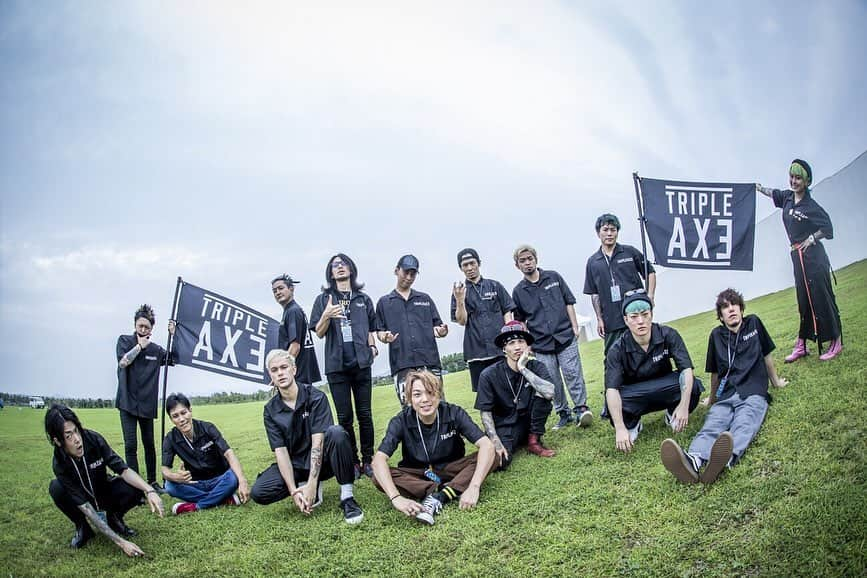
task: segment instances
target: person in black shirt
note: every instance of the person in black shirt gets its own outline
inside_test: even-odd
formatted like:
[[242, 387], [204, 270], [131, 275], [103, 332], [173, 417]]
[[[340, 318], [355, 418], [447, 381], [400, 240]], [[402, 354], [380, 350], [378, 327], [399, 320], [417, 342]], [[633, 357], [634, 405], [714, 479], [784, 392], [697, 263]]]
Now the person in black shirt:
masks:
[[498, 456], [498, 468], [505, 469], [510, 464], [516, 449], [526, 443], [528, 451], [541, 457], [553, 457], [556, 452], [543, 446], [541, 439], [545, 432], [545, 423], [551, 411], [551, 400], [554, 396], [554, 386], [544, 364], [529, 357], [534, 339], [521, 322], [512, 321], [503, 326], [494, 342], [503, 350], [505, 357], [483, 371], [480, 380], [475, 406], [481, 412], [481, 420]]
[[[106, 536], [131, 557], [144, 556], [143, 550], [127, 539], [138, 534], [126, 525], [123, 519], [124, 514], [139, 503], [143, 492], [152, 511], [162, 517], [164, 512], [162, 501], [156, 491], [149, 485], [116, 454], [99, 433], [84, 429], [75, 413], [63, 404], [53, 404], [45, 414], [45, 433], [54, 450], [52, 468], [56, 478], [50, 483], [49, 492], [56, 506], [75, 524], [76, 530], [70, 546], [81, 549], [94, 535], [91, 525]], [[106, 470], [107, 466], [119, 476], [109, 477]]]
[[789, 170], [789, 184], [792, 189], [783, 191], [757, 185], [757, 191], [772, 198], [775, 206], [781, 208], [783, 223], [791, 245], [790, 253], [793, 265], [797, 299], [800, 316], [799, 333], [792, 353], [784, 359], [788, 364], [808, 355], [806, 340], [816, 340], [820, 351], [822, 342], [831, 342], [828, 349], [819, 359], [825, 361], [835, 358], [842, 350], [842, 325], [831, 283], [831, 265], [821, 239], [833, 239], [833, 226], [827, 213], [814, 199], [809, 188], [812, 182], [812, 170], [805, 160], [794, 159]]
[[[206, 509], [222, 503], [236, 505], [248, 501], [250, 490], [239, 461], [230, 447], [214, 424], [194, 419], [189, 399], [181, 393], [174, 393], [167, 396], [165, 410], [175, 427], [166, 435], [163, 444], [162, 472], [165, 480], [165, 489], [168, 494], [184, 501], [174, 504], [172, 511], [176, 515]], [[182, 469], [175, 471], [171, 470], [176, 454], [182, 461]]]
[[396, 289], [379, 299], [376, 307], [377, 323], [377, 336], [380, 341], [389, 345], [389, 363], [394, 382], [396, 394], [401, 404], [405, 404], [405, 378], [410, 371], [426, 369], [441, 377], [441, 363], [435, 338], [444, 338], [448, 333], [448, 325], [442, 322], [435, 304], [428, 294], [416, 291], [411, 288], [418, 274], [419, 262], [414, 255], [405, 255], [399, 259], [395, 271], [397, 282]]
[[272, 292], [277, 303], [283, 307], [283, 313], [278, 335], [278, 347], [285, 350], [296, 359], [298, 373], [296, 378], [299, 383], [311, 385], [322, 380], [319, 370], [313, 343], [309, 330], [308, 321], [305, 313], [294, 298], [294, 286], [299, 283], [286, 273], [272, 280]]
[[460, 282], [454, 284], [451, 302], [451, 319], [464, 327], [463, 351], [470, 373], [472, 391], [476, 392], [478, 388], [478, 381], [482, 371], [502, 357], [502, 352], [494, 346], [493, 341], [503, 324], [513, 319], [514, 302], [504, 286], [498, 281], [482, 278], [479, 268], [481, 262], [477, 252], [471, 248], [460, 250], [457, 257], [458, 263], [466, 278], [466, 283]]
[[352, 525], [363, 521], [363, 512], [354, 498], [354, 472], [351, 446], [346, 431], [334, 423], [326, 395], [312, 386], [297, 383], [295, 379], [295, 360], [286, 350], [274, 349], [266, 357], [266, 364], [276, 392], [264, 407], [263, 416], [266, 433], [277, 462], [258, 475], [251, 492], [251, 498], [257, 503], [266, 505], [291, 497], [296, 507], [303, 513], [309, 515], [321, 502], [321, 482], [334, 476], [340, 486], [340, 505], [347, 523]]
[[738, 462], [763, 423], [769, 405], [768, 382], [777, 387], [785, 387], [789, 382], [777, 374], [771, 354], [775, 346], [759, 318], [754, 315], [743, 316], [745, 305], [741, 294], [732, 289], [726, 289], [717, 296], [716, 311], [721, 325], [712, 330], [708, 342], [706, 369], [711, 375], [710, 407], [703, 425], [685, 453], [673, 439], [665, 439], [660, 448], [662, 463], [680, 481], [686, 483], [713, 483], [724, 469]]
[[[117, 339], [116, 352], [118, 363], [118, 386], [115, 406], [119, 409], [123, 436], [126, 462], [134, 471], [139, 472], [137, 453], [138, 447], [136, 427], [140, 428], [145, 455], [147, 480], [159, 493], [163, 491], [156, 480], [156, 454], [154, 438], [154, 420], [157, 416], [157, 408], [159, 368], [167, 363], [173, 364], [165, 349], [151, 341], [155, 318], [153, 309], [145, 303], [134, 314], [134, 335], [122, 335]], [[168, 320], [168, 332], [173, 335], [175, 330], [175, 320]]]
[[[612, 346], [605, 359], [605, 381], [608, 416], [615, 429], [615, 444], [617, 449], [626, 452], [631, 450], [642, 428], [641, 416], [656, 411], [665, 410], [665, 420], [675, 433], [682, 431], [688, 423], [689, 415], [697, 406], [702, 388], [700, 380], [694, 376], [693, 364], [681, 336], [673, 328], [653, 323], [652, 303], [646, 293], [640, 292], [627, 297], [622, 303], [622, 314], [628, 329]], [[677, 370], [672, 370], [672, 360]]]
[[[329, 259], [325, 274], [327, 285], [314, 303], [310, 320], [318, 337], [325, 338], [325, 371], [337, 414], [338, 423], [345, 429], [350, 439], [357, 478], [362, 474], [372, 477], [373, 473], [371, 463], [373, 455], [374, 431], [371, 404], [372, 388], [371, 369], [378, 352], [375, 342], [376, 318], [374, 306], [369, 296], [361, 290], [365, 285], [357, 281], [357, 266], [347, 255], [340, 253]], [[353, 420], [353, 398], [358, 421], [361, 458], [359, 462]]]
[[601, 242], [600, 249], [588, 259], [586, 266], [584, 293], [590, 295], [597, 318], [597, 331], [600, 337], [604, 339], [604, 352], [607, 356], [612, 344], [627, 330], [621, 312], [623, 298], [631, 291], [644, 288], [643, 280], [646, 274], [646, 292], [653, 304], [656, 285], [656, 275], [653, 266], [647, 263], [643, 253], [632, 246], [617, 243], [620, 226], [619, 220], [615, 215], [606, 213], [600, 216], [595, 223], [596, 232]]
[[[477, 504], [481, 485], [494, 464], [494, 450], [491, 442], [461, 407], [442, 401], [440, 380], [429, 371], [409, 372], [406, 383], [409, 404], [390, 420], [386, 434], [374, 458], [375, 486], [389, 496], [393, 507], [407, 515], [431, 525], [446, 503], [458, 498], [461, 509], [472, 508]], [[398, 447], [402, 447], [402, 458], [397, 468], [390, 468], [387, 461]], [[477, 446], [479, 451], [465, 456], [464, 439]]]

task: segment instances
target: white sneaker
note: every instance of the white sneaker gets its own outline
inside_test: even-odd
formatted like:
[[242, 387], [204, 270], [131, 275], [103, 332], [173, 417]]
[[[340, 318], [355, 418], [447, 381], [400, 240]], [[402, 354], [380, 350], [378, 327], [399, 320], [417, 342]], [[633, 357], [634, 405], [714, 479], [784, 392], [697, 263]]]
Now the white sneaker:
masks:
[[434, 517], [442, 511], [443, 503], [432, 495], [428, 495], [422, 503], [423, 511], [415, 515], [416, 519], [429, 525], [434, 525], [435, 522]]
[[641, 420], [635, 427], [628, 429], [629, 434], [630, 442], [634, 443], [636, 440], [639, 434], [642, 431], [643, 427]]

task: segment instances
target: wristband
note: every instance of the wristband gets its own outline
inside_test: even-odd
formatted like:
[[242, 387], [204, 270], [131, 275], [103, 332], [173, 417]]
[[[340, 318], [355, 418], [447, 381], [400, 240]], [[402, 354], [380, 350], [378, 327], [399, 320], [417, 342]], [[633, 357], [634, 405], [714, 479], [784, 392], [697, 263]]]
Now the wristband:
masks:
[[401, 497], [400, 494], [398, 494], [390, 498], [390, 502], [391, 501], [393, 502], [395, 498]]
[[149, 490], [145, 491], [145, 494], [149, 494], [154, 493], [152, 494], [157, 494], [156, 490], [150, 489], [152, 490]]

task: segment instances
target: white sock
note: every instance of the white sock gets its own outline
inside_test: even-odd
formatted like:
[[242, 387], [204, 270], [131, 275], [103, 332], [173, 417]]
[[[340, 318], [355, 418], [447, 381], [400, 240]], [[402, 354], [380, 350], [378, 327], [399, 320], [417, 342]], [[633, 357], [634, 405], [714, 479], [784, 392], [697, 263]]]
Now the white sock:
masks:
[[340, 501], [350, 498], [354, 497], [354, 485], [351, 483], [347, 484], [340, 484]]

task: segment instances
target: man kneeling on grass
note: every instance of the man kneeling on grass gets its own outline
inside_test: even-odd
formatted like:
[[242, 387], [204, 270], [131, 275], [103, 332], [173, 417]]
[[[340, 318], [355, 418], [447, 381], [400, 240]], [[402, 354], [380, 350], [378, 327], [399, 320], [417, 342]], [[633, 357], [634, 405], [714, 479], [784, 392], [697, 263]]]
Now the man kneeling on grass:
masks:
[[[698, 404], [702, 386], [699, 379], [695, 378], [691, 359], [681, 336], [673, 328], [653, 323], [652, 303], [648, 295], [642, 290], [626, 297], [622, 305], [623, 318], [628, 330], [611, 345], [605, 360], [606, 413], [615, 429], [615, 444], [617, 449], [626, 452], [631, 450], [642, 428], [641, 416], [665, 409], [665, 421], [676, 434], [687, 426], [690, 414]], [[671, 368], [673, 360], [676, 371]]]
[[475, 408], [480, 410], [482, 422], [498, 456], [498, 468], [505, 469], [510, 464], [515, 450], [526, 442], [528, 451], [541, 457], [553, 457], [556, 453], [542, 445], [541, 438], [545, 431], [545, 423], [551, 412], [554, 387], [545, 365], [534, 359], [530, 359], [533, 338], [520, 321], [511, 321], [502, 327], [494, 341], [497, 347], [503, 350], [505, 357], [484, 370], [480, 377]]
[[[190, 400], [180, 392], [168, 395], [165, 404], [165, 410], [175, 427], [165, 437], [162, 448], [162, 472], [165, 483], [165, 489], [168, 494], [183, 501], [173, 505], [172, 512], [177, 515], [209, 508], [219, 504], [238, 505], [247, 501], [249, 497], [249, 487], [239, 461], [214, 424], [193, 419]], [[176, 454], [182, 461], [182, 468], [176, 472], [171, 470]]]
[[[75, 413], [63, 404], [53, 404], [45, 415], [45, 432], [54, 449], [52, 467], [56, 477], [49, 486], [49, 492], [56, 506], [75, 524], [76, 530], [70, 546], [81, 549], [94, 535], [91, 525], [110, 539], [130, 557], [144, 556], [144, 552], [135, 544], [125, 539], [138, 534], [123, 521], [124, 514], [139, 503], [143, 492], [152, 511], [162, 517], [164, 512], [162, 502], [156, 491], [148, 484], [117, 455], [98, 432], [84, 429]], [[111, 468], [119, 477], [108, 477], [106, 467]]]
[[321, 482], [334, 476], [340, 486], [340, 506], [347, 524], [357, 524], [363, 520], [363, 511], [354, 499], [354, 457], [348, 434], [341, 426], [335, 426], [326, 395], [310, 385], [295, 383], [295, 358], [285, 350], [275, 349], [268, 353], [265, 364], [277, 393], [264, 406], [264, 425], [269, 442], [277, 461], [258, 476], [251, 493], [252, 500], [260, 504], [271, 504], [291, 496], [296, 507], [304, 514], [310, 514], [322, 501]]
[[[373, 459], [374, 484], [389, 496], [393, 506], [408, 516], [415, 516], [419, 521], [432, 525], [445, 504], [459, 497], [460, 509], [473, 508], [478, 501], [481, 485], [494, 464], [495, 453], [491, 442], [461, 407], [442, 401], [439, 377], [426, 370], [410, 372], [406, 377], [406, 393], [409, 404], [390, 420], [385, 437]], [[402, 458], [397, 468], [389, 468], [387, 459], [402, 445]], [[465, 457], [464, 438], [476, 445], [480, 450]]]
[[716, 313], [722, 325], [713, 329], [709, 335], [706, 369], [711, 375], [710, 407], [702, 428], [691, 443], [688, 451], [684, 452], [674, 440], [666, 439], [661, 446], [661, 459], [666, 468], [680, 481], [686, 483], [713, 483], [724, 469], [737, 463], [757, 433], [765, 418], [770, 398], [768, 391], [768, 380], [776, 387], [784, 387], [789, 382], [777, 374], [771, 353], [776, 347], [757, 315], [742, 316], [745, 306], [742, 295], [733, 289], [726, 289], [717, 296]]

